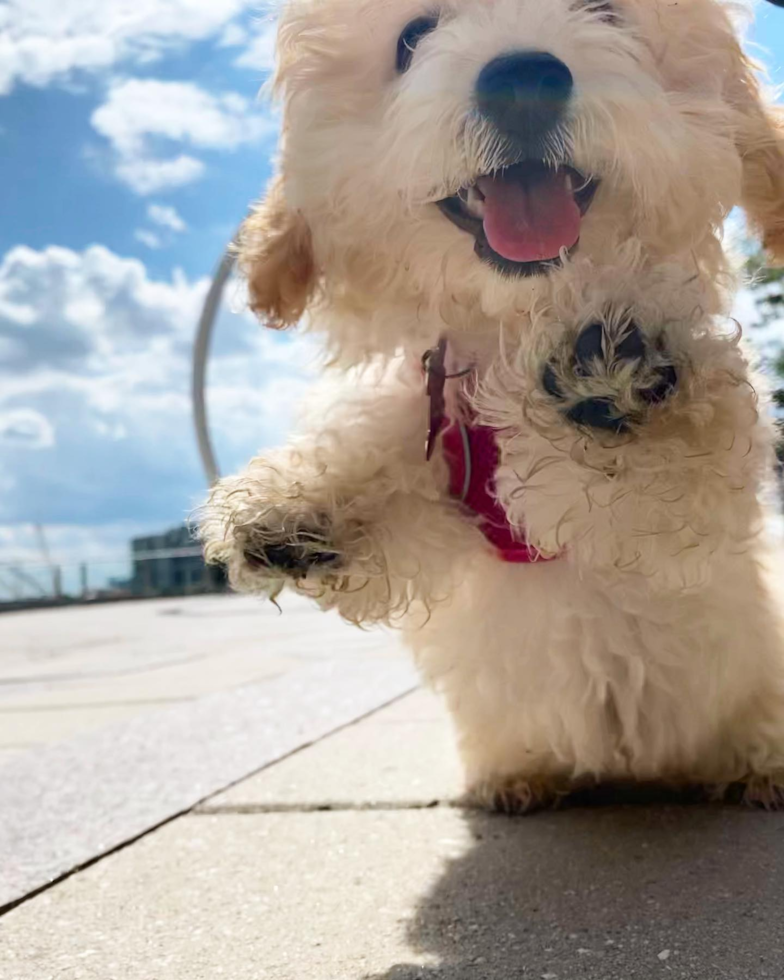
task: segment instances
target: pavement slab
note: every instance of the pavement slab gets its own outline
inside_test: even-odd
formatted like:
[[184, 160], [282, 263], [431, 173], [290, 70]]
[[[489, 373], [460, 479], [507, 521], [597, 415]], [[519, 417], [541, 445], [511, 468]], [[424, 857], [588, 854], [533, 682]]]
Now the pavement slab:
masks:
[[295, 753], [18, 906], [0, 919], [0, 977], [11, 980], [402, 980], [781, 980], [784, 967], [784, 816], [726, 806], [666, 805], [592, 806], [511, 819], [457, 807], [453, 800], [458, 778], [443, 709], [432, 695], [418, 691]]
[[598, 980], [681, 978], [688, 980], [780, 980], [784, 958], [784, 853], [781, 817], [727, 808], [628, 807], [566, 811], [517, 820], [449, 809], [243, 815], [194, 815], [182, 818], [10, 912], [0, 924], [0, 976], [12, 980], [217, 980]]
[[[64, 678], [58, 684], [48, 684], [46, 690], [33, 690], [0, 699], [0, 738], [8, 728], [13, 715], [27, 711], [66, 711], [81, 707], [87, 708], [120, 702], [129, 703], [155, 703], [193, 699], [215, 691], [280, 675], [290, 668], [302, 666], [303, 661], [295, 655], [270, 654], [258, 643], [255, 651], [245, 648], [233, 649], [185, 658], [180, 662], [147, 663], [138, 670], [134, 668], [118, 669], [115, 674], [96, 679], [88, 674]], [[106, 658], [108, 663], [117, 663], [116, 652]]]
[[368, 808], [386, 805], [405, 806], [425, 806], [458, 800], [463, 790], [462, 773], [450, 724], [440, 698], [427, 691], [418, 691], [374, 713], [362, 721], [325, 738], [315, 745], [209, 799], [200, 809], [206, 812], [309, 808], [313, 809]]
[[32, 747], [45, 742], [59, 741], [77, 734], [118, 722], [159, 706], [155, 704], [141, 706], [137, 703], [115, 703], [79, 706], [78, 710], [70, 709], [23, 709], [17, 712], [0, 712], [0, 749], [12, 748], [18, 745]]
[[395, 657], [352, 659], [310, 664], [275, 680], [219, 692], [198, 700], [148, 713], [58, 743], [15, 755], [0, 769], [0, 909], [188, 809], [237, 781], [411, 690], [417, 684], [412, 666], [399, 654]]
[[229, 595], [201, 596], [11, 613], [2, 617], [0, 660], [0, 730], [3, 710], [66, 706], [117, 701], [119, 692], [128, 701], [193, 697], [255, 680], [315, 661], [347, 659], [366, 656], [369, 650], [388, 652], [398, 647], [396, 636], [382, 630], [362, 631], [345, 624], [335, 612], [324, 613], [303, 597], [288, 593], [280, 597], [281, 610], [261, 598]]
[[343, 622], [334, 612], [325, 613], [296, 593], [280, 596], [280, 609], [260, 598], [216, 595], [20, 612], [2, 616], [0, 655], [0, 763], [32, 746], [52, 743], [169, 705], [196, 700], [216, 692], [280, 677], [314, 663], [399, 657], [399, 636], [381, 629], [361, 631]]

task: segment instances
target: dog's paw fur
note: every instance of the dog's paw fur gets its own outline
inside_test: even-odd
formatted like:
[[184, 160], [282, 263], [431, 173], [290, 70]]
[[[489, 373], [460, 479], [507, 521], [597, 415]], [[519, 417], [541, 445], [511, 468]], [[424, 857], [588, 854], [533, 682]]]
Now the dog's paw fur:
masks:
[[629, 431], [633, 425], [643, 423], [651, 408], [666, 401], [677, 387], [678, 377], [675, 367], [670, 363], [663, 345], [651, 343], [633, 321], [627, 321], [614, 329], [605, 322], [597, 321], [585, 327], [574, 340], [564, 345], [545, 367], [542, 377], [542, 388], [556, 401], [562, 414], [572, 423], [581, 427], [620, 434]]
[[269, 529], [253, 527], [243, 529], [242, 538], [238, 543], [245, 561], [251, 568], [274, 575], [285, 576], [297, 579], [306, 576], [309, 572], [321, 570], [338, 571], [342, 562], [341, 554], [331, 546], [322, 529], [312, 529], [300, 526], [288, 531], [282, 527], [277, 535]]
[[743, 805], [751, 808], [772, 811], [784, 811], [784, 770], [768, 773], [751, 773], [740, 779], [732, 779], [726, 782], [706, 782], [701, 784], [705, 800], [712, 803], [722, 803], [734, 806]]
[[484, 780], [472, 786], [467, 795], [466, 801], [471, 805], [509, 816], [519, 816], [531, 814], [544, 809], [555, 808], [572, 790], [570, 782], [564, 777], [521, 775], [510, 777]]
[[784, 771], [769, 775], [753, 775], [744, 781], [741, 802], [748, 806], [769, 811], [779, 811], [784, 810]]

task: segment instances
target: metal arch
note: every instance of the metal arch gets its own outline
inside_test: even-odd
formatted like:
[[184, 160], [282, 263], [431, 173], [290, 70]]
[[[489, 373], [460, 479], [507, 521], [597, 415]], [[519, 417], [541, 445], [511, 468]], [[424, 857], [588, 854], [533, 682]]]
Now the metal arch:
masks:
[[235, 256], [233, 243], [226, 250], [215, 273], [204, 303], [198, 326], [194, 348], [191, 389], [194, 421], [197, 442], [202, 464], [210, 486], [219, 479], [220, 474], [209, 429], [205, 392], [207, 367], [214, 325], [226, 284], [235, 266]]

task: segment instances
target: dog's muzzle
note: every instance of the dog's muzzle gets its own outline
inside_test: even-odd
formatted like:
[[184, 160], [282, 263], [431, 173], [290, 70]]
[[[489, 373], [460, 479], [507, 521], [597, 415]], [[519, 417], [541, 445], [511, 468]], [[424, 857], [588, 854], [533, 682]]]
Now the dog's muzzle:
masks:
[[460, 228], [474, 236], [476, 255], [502, 273], [513, 276], [542, 274], [560, 263], [563, 252], [569, 253], [578, 245], [582, 220], [593, 200], [599, 182], [568, 163], [552, 164], [552, 138], [566, 122], [575, 84], [569, 67], [550, 53], [539, 51], [524, 51], [497, 57], [483, 68], [476, 82], [475, 111], [482, 120], [490, 123], [504, 145], [508, 162], [489, 174], [481, 175], [450, 197], [437, 202], [443, 214]]

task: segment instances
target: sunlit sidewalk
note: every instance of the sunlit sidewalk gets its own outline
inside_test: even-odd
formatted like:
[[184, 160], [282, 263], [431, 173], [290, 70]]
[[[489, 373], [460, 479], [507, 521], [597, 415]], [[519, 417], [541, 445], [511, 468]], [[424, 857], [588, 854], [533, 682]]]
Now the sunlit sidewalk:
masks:
[[190, 702], [221, 690], [280, 677], [301, 666], [338, 657], [366, 656], [369, 650], [389, 650], [388, 642], [381, 633], [361, 633], [343, 624], [336, 615], [324, 615], [310, 602], [289, 593], [282, 598], [284, 613], [260, 599], [227, 594], [56, 608], [6, 614], [0, 618], [0, 764], [22, 751], [170, 706]]
[[781, 908], [784, 897], [784, 850], [781, 817], [724, 808], [637, 807], [573, 810], [516, 820], [460, 810], [455, 804], [461, 783], [447, 722], [434, 697], [417, 692], [279, 762], [19, 906], [3, 919], [0, 973], [11, 980], [83, 980], [205, 980], [224, 976], [236, 980], [480, 980], [687, 977], [707, 980], [780, 977], [784, 960]]
[[[138, 713], [11, 756], [0, 772], [1, 929], [0, 976], [5, 980], [384, 980], [631, 980], [669, 976], [705, 980], [779, 980], [784, 972], [784, 825], [782, 816], [726, 807], [656, 805], [573, 809], [514, 820], [461, 808], [461, 777], [450, 725], [436, 696], [415, 689], [416, 679], [393, 635], [352, 630], [330, 617], [317, 618], [295, 601], [288, 616], [270, 618], [242, 600], [163, 601], [115, 656], [116, 676], [95, 678], [89, 643], [40, 658], [22, 650], [5, 677], [38, 678], [38, 709], [60, 711], [67, 695], [89, 705], [90, 684], [138, 684], [133, 697], [155, 692], [153, 642], [160, 640], [160, 674], [182, 669], [181, 650], [203, 651], [176, 680], [187, 700], [141, 707]], [[213, 651], [239, 651], [247, 643], [248, 672], [211, 666]], [[90, 634], [95, 650], [108, 622]], [[161, 681], [160, 701], [178, 688]], [[72, 688], [63, 679], [83, 672]]]

